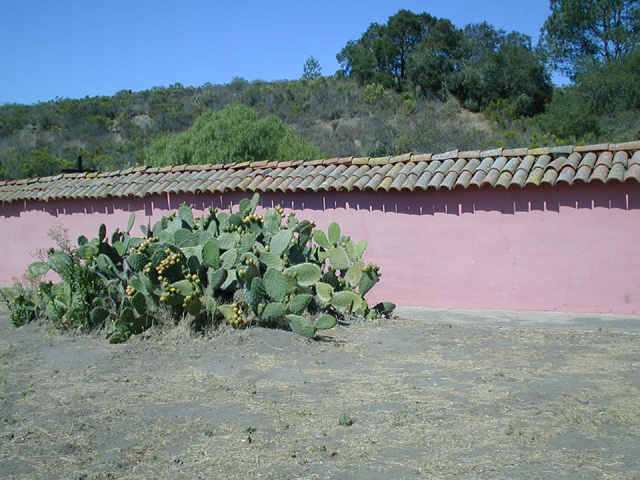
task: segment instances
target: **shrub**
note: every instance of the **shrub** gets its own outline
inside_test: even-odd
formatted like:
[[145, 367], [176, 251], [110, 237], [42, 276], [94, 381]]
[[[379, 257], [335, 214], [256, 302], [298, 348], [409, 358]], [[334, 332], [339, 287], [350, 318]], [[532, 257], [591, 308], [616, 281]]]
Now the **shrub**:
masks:
[[14, 326], [18, 327], [32, 321], [36, 318], [37, 310], [36, 306], [34, 302], [32, 293], [25, 289], [19, 284], [12, 289], [6, 289], [0, 290], [0, 295], [8, 307], [10, 318]]

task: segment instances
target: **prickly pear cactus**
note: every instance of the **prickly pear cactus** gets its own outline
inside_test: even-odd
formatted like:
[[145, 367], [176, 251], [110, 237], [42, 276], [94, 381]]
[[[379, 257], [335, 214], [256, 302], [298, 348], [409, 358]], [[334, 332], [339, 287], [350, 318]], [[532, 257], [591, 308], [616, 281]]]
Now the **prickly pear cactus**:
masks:
[[318, 229], [313, 221], [299, 220], [279, 205], [256, 213], [261, 198], [256, 194], [250, 199], [241, 200], [236, 211], [223, 212], [212, 207], [201, 216], [194, 215], [193, 206], [182, 204], [179, 209], [156, 222], [141, 227], [142, 238], [131, 235], [136, 218], [132, 215], [124, 231], [109, 232], [102, 224], [95, 239], [80, 236], [77, 249], [52, 249], [45, 260], [29, 265], [29, 274], [38, 277], [52, 270], [60, 276], [62, 282], [42, 288], [40, 306], [56, 321], [82, 328], [103, 325], [110, 331], [110, 342], [121, 342], [149, 327], [162, 310], [176, 321], [188, 315], [196, 326], [225, 321], [237, 329], [251, 324], [289, 328], [296, 333], [312, 339], [320, 331], [335, 327], [340, 319], [355, 315], [370, 318], [391, 313], [394, 304], [384, 303], [371, 308], [363, 297], [377, 284], [380, 276], [378, 267], [364, 262], [363, 255], [367, 246], [364, 240], [356, 243], [343, 233], [339, 225], [333, 222], [325, 233]]

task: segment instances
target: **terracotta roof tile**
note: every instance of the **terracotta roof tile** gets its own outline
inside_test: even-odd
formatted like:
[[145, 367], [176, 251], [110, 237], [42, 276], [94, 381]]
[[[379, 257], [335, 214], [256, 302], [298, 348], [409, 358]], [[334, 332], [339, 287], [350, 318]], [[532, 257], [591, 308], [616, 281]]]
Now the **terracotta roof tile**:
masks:
[[407, 174], [400, 173], [395, 179], [391, 179], [392, 181], [389, 186], [389, 189], [399, 191], [404, 187], [407, 180], [408, 176]]
[[560, 172], [557, 182], [562, 183], [572, 184], [575, 176], [576, 175], [576, 171], [572, 165], [565, 165]]
[[576, 152], [570, 154], [567, 158], [566, 165], [570, 165], [576, 171], [581, 162], [583, 158], [581, 154]]
[[283, 178], [281, 182], [276, 186], [275, 182], [273, 186], [274, 187], [274, 191], [279, 191], [284, 192], [292, 189], [289, 189], [290, 185], [294, 183], [294, 182], [299, 183], [303, 180], [302, 179], [294, 177], [285, 177], [287, 178]]
[[534, 166], [525, 183], [525, 185], [540, 185], [543, 178], [545, 172], [544, 168], [534, 165]]
[[415, 185], [414, 188], [418, 188], [424, 190], [426, 190], [428, 185], [430, 181], [433, 176], [433, 172], [426, 169], [417, 180]]
[[562, 146], [550, 147], [549, 149], [549, 153], [552, 154], [569, 154], [573, 153], [574, 149], [574, 148], [573, 144], [569, 146]]
[[409, 174], [411, 175], [408, 175], [403, 184], [400, 188], [401, 191], [413, 191], [419, 178], [417, 175]]
[[441, 163], [435, 171], [434, 173], [440, 173], [444, 174], [448, 173], [453, 166], [454, 166], [455, 162], [453, 159], [446, 159], [445, 161]]
[[245, 191], [252, 181], [254, 179], [251, 177], [246, 177], [241, 179], [239, 183], [234, 187], [242, 191]]
[[557, 172], [559, 172], [564, 166], [567, 160], [567, 156], [559, 156], [559, 157], [553, 160], [548, 164], [547, 169], [553, 169]]
[[478, 158], [491, 157], [498, 157], [504, 155], [506, 155], [503, 148], [495, 148], [497, 149], [485, 150], [481, 151], [479, 155], [478, 154]]
[[468, 162], [465, 158], [460, 158], [450, 167], [449, 172], [454, 172], [457, 176], [464, 168]]
[[431, 179], [427, 185], [427, 189], [437, 190], [440, 186], [445, 178], [445, 174], [441, 171], [436, 171], [431, 178]]
[[411, 161], [414, 162], [429, 162], [432, 158], [433, 154], [429, 153], [430, 154], [412, 154], [411, 157]]
[[612, 163], [614, 165], [618, 164], [622, 164], [622, 165], [625, 170], [628, 164], [629, 156], [627, 152], [625, 151], [617, 151], [615, 155], [614, 156]]
[[543, 154], [538, 157], [533, 167], [533, 169], [539, 168], [546, 169], [550, 162], [551, 162], [551, 158], [549, 155]]
[[367, 165], [369, 162], [369, 157], [362, 157], [358, 158], [354, 158], [352, 159], [352, 163], [355, 165]]
[[611, 152], [607, 151], [604, 152], [603, 152], [599, 155], [595, 165], [596, 167], [600, 166], [604, 166], [611, 169], [613, 157], [613, 156]]
[[473, 173], [478, 167], [481, 163], [481, 162], [478, 157], [474, 157], [467, 161], [461, 171], [462, 172], [466, 172]]
[[614, 151], [618, 151], [625, 150], [627, 151], [640, 150], [640, 140], [635, 141], [622, 143], [610, 144], [609, 146], [609, 150]]
[[458, 153], [457, 157], [463, 159], [477, 158], [480, 157], [482, 152], [479, 150], [475, 150], [473, 151], [463, 151]]
[[454, 171], [450, 171], [450, 172], [446, 174], [444, 179], [441, 185], [441, 187], [447, 188], [449, 190], [453, 189], [455, 186], [459, 177], [459, 173], [458, 173]]
[[458, 150], [452, 150], [454, 151], [444, 152], [446, 153], [435, 154], [432, 156], [432, 160], [441, 160], [452, 159], [457, 158], [458, 154]]
[[[320, 178], [317, 176], [307, 176], [305, 177], [301, 177], [301, 182], [297, 185], [297, 189], [302, 191], [311, 190], [312, 190], [310, 186], [312, 182], [318, 178]], [[323, 180], [326, 177], [319, 177]]]
[[472, 185], [480, 187], [482, 184], [487, 174], [486, 171], [478, 169], [474, 174], [470, 182], [469, 181], [469, 185]]
[[517, 170], [523, 171], [527, 173], [531, 170], [536, 161], [537, 160], [535, 156], [531, 155], [526, 155], [521, 161], [518, 166]]
[[575, 182], [584, 182], [584, 183], [588, 182], [590, 177], [593, 170], [591, 166], [584, 164], [586, 165], [581, 165], [576, 172], [576, 174], [573, 180]]
[[520, 187], [524, 187], [528, 177], [528, 173], [526, 170], [522, 169], [518, 169], [514, 175], [511, 181], [511, 185], [515, 185]]
[[286, 162], [262, 161], [205, 165], [184, 165], [161, 167], [138, 166], [112, 172], [72, 173], [46, 177], [8, 181], [0, 181], [0, 202], [14, 202], [25, 200], [52, 201], [58, 199], [100, 198], [126, 196], [143, 196], [177, 192], [190, 193], [236, 191], [347, 191], [352, 190], [389, 191], [437, 190], [483, 186], [508, 188], [512, 186], [571, 184], [583, 182], [640, 182], [640, 141], [622, 143], [577, 146], [459, 151], [455, 150], [439, 154], [405, 154], [392, 157], [364, 158], [345, 157], [319, 160]]
[[612, 181], [623, 182], [626, 171], [626, 168], [620, 163], [615, 163], [610, 170], [606, 182]]
[[590, 177], [589, 182], [599, 181], [605, 184], [609, 172], [609, 168], [605, 165], [601, 164], [596, 166], [592, 173]]
[[513, 178], [513, 173], [512, 173], [508, 171], [503, 171], [498, 178], [497, 183], [496, 181], [496, 186], [507, 188], [510, 186], [512, 178]]
[[624, 177], [624, 181], [635, 180], [636, 182], [640, 182], [640, 164], [636, 163], [633, 163], [626, 172]]
[[409, 161], [410, 161], [412, 153], [407, 153], [405, 154], [393, 156], [390, 158], [389, 163], [394, 164], [399, 163], [404, 164]]
[[470, 170], [466, 170], [461, 173], [456, 181], [455, 187], [456, 186], [460, 186], [464, 188], [468, 188], [470, 184], [472, 178], [472, 174]]
[[[527, 155], [529, 150], [528, 148], [517, 148], [513, 149], [504, 149], [501, 154], [503, 156], [507, 157], [518, 156], [522, 157]], [[493, 156], [501, 156], [499, 155], [490, 155]]]
[[485, 173], [489, 171], [495, 161], [495, 157], [484, 157], [477, 169], [477, 170]]
[[531, 148], [527, 150], [527, 153], [533, 155], [548, 155], [550, 152], [550, 147], [540, 147], [536, 148]]
[[[491, 168], [487, 173], [481, 184], [481, 186], [495, 186], [500, 176], [500, 170], [497, 168]], [[500, 157], [503, 158], [505, 157]]]
[[[517, 169], [521, 162], [521, 161], [518, 157], [514, 157], [507, 161], [507, 162], [503, 168], [502, 167], [502, 172], [507, 172], [512, 174], [513, 175]], [[503, 158], [507, 158], [505, 157], [500, 157]]]
[[379, 157], [377, 158], [370, 158], [368, 163], [373, 166], [378, 165], [384, 165], [390, 163], [390, 161], [391, 157]]
[[545, 184], [553, 186], [555, 184], [558, 177], [558, 173], [559, 172], [554, 169], [550, 169], [546, 170], [540, 183], [541, 184]]

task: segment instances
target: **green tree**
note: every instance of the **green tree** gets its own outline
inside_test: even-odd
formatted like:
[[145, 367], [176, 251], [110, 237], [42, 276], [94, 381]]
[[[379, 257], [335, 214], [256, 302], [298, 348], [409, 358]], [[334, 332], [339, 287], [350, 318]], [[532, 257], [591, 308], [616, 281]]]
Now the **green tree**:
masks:
[[607, 63], [615, 59], [625, 56], [640, 44], [640, 0], [550, 0], [551, 13], [542, 29], [542, 43], [549, 56], [552, 66], [568, 74], [573, 78], [579, 73], [582, 63], [592, 61]]
[[63, 169], [74, 168], [74, 163], [62, 158], [53, 156], [48, 149], [38, 150], [32, 150], [28, 152], [20, 151], [13, 149], [3, 153], [2, 161], [0, 164], [0, 178], [5, 179], [33, 178], [60, 174]]
[[416, 46], [413, 53], [409, 58], [407, 64], [407, 75], [415, 89], [426, 96], [446, 97], [451, 85], [453, 74], [459, 70], [465, 57], [464, 40], [463, 32], [455, 27], [449, 20], [440, 20], [433, 25], [428, 34]]
[[319, 78], [322, 74], [322, 70], [319, 62], [314, 56], [310, 56], [306, 61], [303, 67], [303, 73], [302, 78], [304, 79], [311, 80]]
[[348, 76], [353, 75], [363, 84], [378, 83], [388, 88], [393, 87], [400, 89], [404, 86], [407, 70], [408, 61], [416, 46], [439, 20], [426, 13], [416, 14], [407, 10], [401, 10], [389, 18], [387, 24], [372, 23], [359, 40], [349, 41], [337, 56], [337, 60], [341, 63], [343, 73]]
[[163, 137], [153, 143], [146, 152], [146, 163], [153, 165], [225, 163], [245, 161], [272, 160], [291, 160], [320, 158], [321, 154], [315, 146], [307, 143], [283, 124], [281, 120], [274, 116], [260, 117], [256, 111], [242, 104], [234, 103], [216, 112], [206, 112], [198, 118], [192, 127], [178, 134]]
[[573, 85], [556, 90], [546, 112], [539, 120], [545, 128], [566, 143], [585, 143], [602, 140], [611, 141], [625, 141], [640, 137], [640, 84], [637, 80], [637, 74], [640, 70], [640, 47], [633, 52], [623, 57], [601, 64], [596, 64], [578, 74]]
[[486, 23], [468, 25], [464, 30], [464, 58], [455, 71], [449, 83], [449, 89], [466, 107], [475, 110], [485, 110], [491, 105], [501, 104], [505, 113], [512, 117], [529, 116], [539, 113], [544, 110], [544, 105], [550, 100], [552, 92], [552, 83], [540, 55], [533, 50], [529, 36], [515, 32], [507, 33], [503, 30], [499, 30]]

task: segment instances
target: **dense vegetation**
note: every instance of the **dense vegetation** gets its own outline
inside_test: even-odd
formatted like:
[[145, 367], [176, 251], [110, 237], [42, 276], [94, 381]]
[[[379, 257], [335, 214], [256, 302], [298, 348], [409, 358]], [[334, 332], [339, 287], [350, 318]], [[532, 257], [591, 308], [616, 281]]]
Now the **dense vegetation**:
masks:
[[[0, 107], [0, 179], [49, 175], [74, 166], [77, 155], [83, 155], [85, 168], [106, 170], [141, 164], [229, 162], [240, 159], [275, 159], [377, 155], [513, 146], [623, 141], [640, 138], [640, 87], [636, 77], [640, 67], [640, 0], [551, 0], [551, 14], [544, 27], [541, 44], [533, 47], [530, 37], [517, 32], [505, 32], [485, 23], [457, 28], [448, 20], [402, 10], [382, 24], [373, 23], [361, 37], [350, 42], [336, 55], [343, 68], [332, 76], [323, 76], [320, 64], [311, 56], [303, 67], [302, 79], [276, 82], [248, 82], [240, 77], [225, 85], [155, 87], [143, 92], [122, 91], [112, 96], [54, 100], [33, 105], [6, 104]], [[549, 76], [553, 70], [565, 72], [573, 80], [569, 86], [553, 88]]]
[[[40, 315], [47, 317], [59, 327], [84, 330], [98, 328], [106, 329], [112, 343], [120, 343], [154, 325], [161, 316], [175, 322], [187, 317], [192, 325], [202, 328], [226, 322], [237, 329], [251, 324], [272, 327], [285, 327], [302, 336], [313, 338], [318, 330], [334, 328], [338, 319], [354, 316], [373, 319], [390, 312], [396, 306], [383, 302], [371, 308], [363, 297], [380, 279], [378, 266], [364, 263], [363, 255], [368, 243], [363, 240], [357, 243], [342, 234], [338, 224], [332, 222], [326, 234], [315, 228], [314, 222], [286, 215], [280, 206], [268, 209], [261, 216], [255, 212], [260, 198], [255, 194], [253, 198], [240, 200], [237, 212], [222, 212], [212, 208], [203, 217], [194, 217], [191, 206], [182, 205], [179, 210], [142, 229], [145, 237], [135, 237], [131, 232], [134, 222], [133, 213], [125, 231], [115, 230], [109, 239], [104, 224], [99, 229], [98, 236], [90, 241], [82, 235], [74, 248], [64, 232], [54, 231], [52, 235], [59, 247], [40, 252], [41, 260], [29, 265], [31, 288], [19, 287], [2, 295], [7, 303], [13, 323], [17, 326], [30, 322]], [[44, 281], [42, 277], [52, 269], [60, 278], [59, 282]]]

